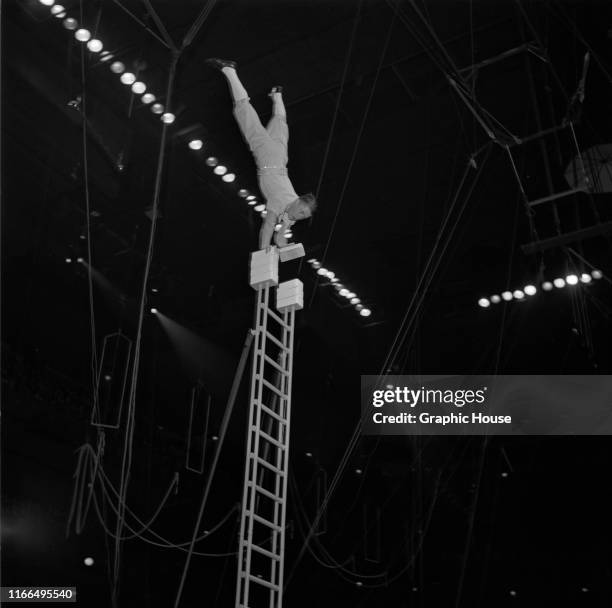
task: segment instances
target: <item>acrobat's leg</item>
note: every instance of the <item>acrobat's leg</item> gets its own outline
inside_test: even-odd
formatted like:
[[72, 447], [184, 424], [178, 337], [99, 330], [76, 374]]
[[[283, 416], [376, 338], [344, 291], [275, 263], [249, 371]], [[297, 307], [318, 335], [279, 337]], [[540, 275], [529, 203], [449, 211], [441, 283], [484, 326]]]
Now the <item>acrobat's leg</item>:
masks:
[[272, 100], [273, 104], [273, 116], [278, 116], [286, 119], [286, 111], [282, 95], [282, 87], [276, 85], [271, 91], [269, 95]]
[[268, 133], [273, 141], [282, 146], [282, 156], [281, 163], [286, 164], [288, 159], [286, 158], [287, 154], [287, 149], [289, 134], [286, 119], [286, 111], [282, 96], [282, 87], [278, 86], [272, 89], [269, 95], [273, 103], [273, 113], [271, 118], [266, 127]]

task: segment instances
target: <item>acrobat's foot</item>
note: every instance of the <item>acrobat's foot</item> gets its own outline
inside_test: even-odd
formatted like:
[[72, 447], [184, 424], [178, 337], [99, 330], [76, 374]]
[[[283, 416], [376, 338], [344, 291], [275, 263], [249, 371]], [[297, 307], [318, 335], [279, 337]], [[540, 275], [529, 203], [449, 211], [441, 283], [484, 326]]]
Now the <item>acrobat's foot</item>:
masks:
[[281, 86], [274, 86], [271, 90], [269, 94], [269, 97], [274, 98], [275, 95], [282, 95], [283, 89], [283, 87]]
[[217, 58], [209, 58], [204, 61], [211, 67], [220, 70], [227, 67], [228, 68], [236, 69], [238, 64], [234, 61]]

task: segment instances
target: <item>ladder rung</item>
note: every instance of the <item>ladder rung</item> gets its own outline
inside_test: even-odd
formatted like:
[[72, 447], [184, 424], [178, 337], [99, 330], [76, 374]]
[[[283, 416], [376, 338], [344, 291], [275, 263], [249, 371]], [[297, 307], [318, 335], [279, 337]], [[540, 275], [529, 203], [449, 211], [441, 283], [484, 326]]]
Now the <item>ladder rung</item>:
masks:
[[283, 344], [280, 340], [270, 333], [266, 331], [264, 334], [265, 337], [268, 338], [279, 347], [285, 351], [288, 351], [288, 347]]
[[267, 311], [269, 315], [283, 327], [290, 330], [290, 326], [278, 315], [270, 308], [269, 309], [269, 306]]
[[285, 375], [289, 376], [289, 372], [286, 370], [279, 364], [267, 355], [264, 354], [264, 359], [274, 367], [280, 372]]
[[278, 421], [279, 422], [285, 424], [287, 424], [287, 420], [267, 406], [260, 402], [259, 403], [259, 404], [263, 411], [268, 415], [272, 417]]
[[253, 582], [255, 582], [265, 587], [266, 587], [275, 591], [279, 591], [279, 586], [272, 583], [262, 578], [252, 575], [248, 575], [248, 579]]
[[[282, 531], [282, 527], [258, 515], [247, 510], [245, 513], [247, 516], [251, 516], [256, 521], [260, 523], [278, 531]], [[270, 552], [269, 558], [270, 556], [274, 556], [276, 555]], [[252, 545], [253, 548], [256, 545]], [[266, 551], [265, 549], [261, 551]]]
[[252, 483], [251, 484], [253, 488], [258, 492], [267, 497], [278, 502], [282, 502], [282, 498], [271, 492], [256, 484]]
[[269, 470], [277, 474], [278, 475], [284, 475], [284, 472], [280, 469], [262, 458], [254, 455], [255, 454], [250, 454], [253, 456], [257, 459], [258, 463], [262, 465], [268, 469]]
[[281, 561], [281, 557], [279, 555], [272, 552], [257, 545], [253, 544], [252, 544], [250, 549], [254, 550], [259, 553], [277, 561]]
[[264, 385], [274, 392], [280, 397], [283, 399], [287, 400], [288, 398], [284, 393], [271, 383], [261, 376], [258, 376]]
[[[280, 441], [274, 438], [270, 435], [260, 430], [259, 433], [260, 437], [261, 437], [265, 440], [281, 449], [285, 449], [285, 448], [284, 444]], [[253, 426], [251, 430], [256, 430], [257, 427]]]

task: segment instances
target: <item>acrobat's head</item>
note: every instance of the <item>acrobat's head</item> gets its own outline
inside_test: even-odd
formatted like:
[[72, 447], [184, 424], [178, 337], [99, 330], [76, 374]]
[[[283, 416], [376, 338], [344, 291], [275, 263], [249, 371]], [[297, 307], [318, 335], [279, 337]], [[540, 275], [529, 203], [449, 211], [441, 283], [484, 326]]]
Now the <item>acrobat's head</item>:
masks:
[[309, 194], [302, 195], [295, 200], [287, 210], [290, 220], [297, 221], [310, 218], [317, 208], [317, 203], [315, 197], [312, 193], [307, 193]]

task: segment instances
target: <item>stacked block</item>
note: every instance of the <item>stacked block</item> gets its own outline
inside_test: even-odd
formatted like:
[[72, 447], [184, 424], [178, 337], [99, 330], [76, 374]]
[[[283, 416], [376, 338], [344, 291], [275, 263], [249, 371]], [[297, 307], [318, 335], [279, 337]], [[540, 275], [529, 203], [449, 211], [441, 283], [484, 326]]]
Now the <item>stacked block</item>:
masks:
[[303, 308], [303, 284], [298, 278], [281, 283], [278, 287], [277, 292], [277, 309], [282, 312], [293, 309], [299, 310]]
[[279, 252], [281, 262], [286, 262], [297, 258], [304, 257], [305, 253], [303, 245], [300, 243], [296, 243], [281, 248]]
[[268, 250], [262, 250], [256, 251], [251, 254], [250, 267], [250, 286], [256, 289], [262, 287], [278, 285], [278, 273], [279, 255], [277, 247], [273, 247]]

